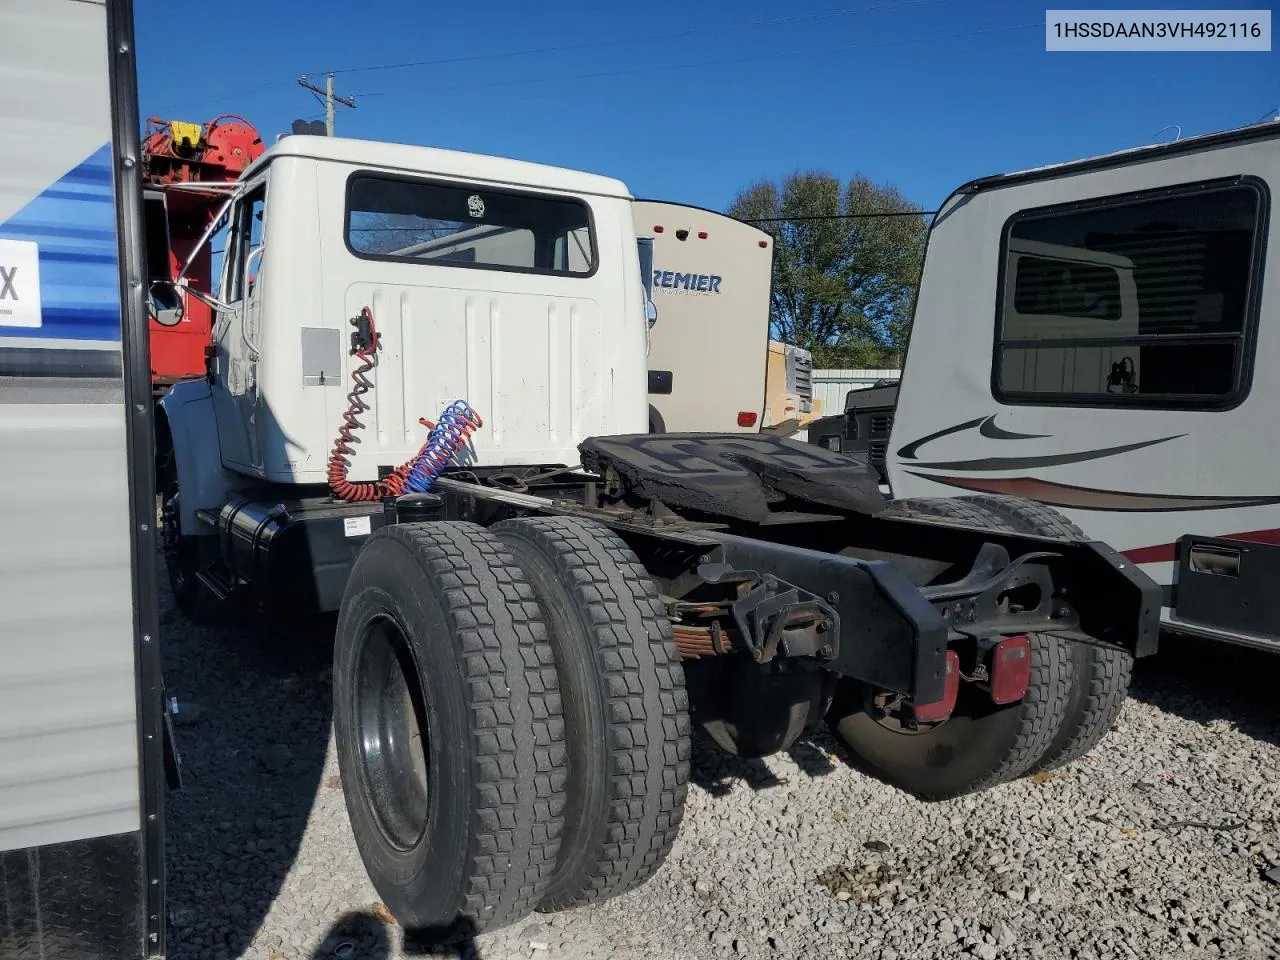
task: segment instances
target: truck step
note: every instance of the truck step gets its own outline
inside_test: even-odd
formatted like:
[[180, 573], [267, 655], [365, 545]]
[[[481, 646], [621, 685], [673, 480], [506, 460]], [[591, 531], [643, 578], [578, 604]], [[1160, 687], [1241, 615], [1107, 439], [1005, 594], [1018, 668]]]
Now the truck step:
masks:
[[204, 588], [220, 603], [227, 603], [236, 592], [236, 583], [227, 575], [213, 568], [197, 572], [197, 579]]

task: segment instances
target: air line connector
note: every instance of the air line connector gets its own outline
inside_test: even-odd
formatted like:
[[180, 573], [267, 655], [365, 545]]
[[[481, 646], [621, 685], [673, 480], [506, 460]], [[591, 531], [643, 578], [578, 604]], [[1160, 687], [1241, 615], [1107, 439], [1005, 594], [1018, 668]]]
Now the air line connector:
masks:
[[349, 352], [353, 355], [378, 348], [380, 344], [380, 334], [374, 333], [370, 313], [364, 309], [359, 315], [350, 319], [350, 323], [355, 329], [350, 336], [351, 347]]

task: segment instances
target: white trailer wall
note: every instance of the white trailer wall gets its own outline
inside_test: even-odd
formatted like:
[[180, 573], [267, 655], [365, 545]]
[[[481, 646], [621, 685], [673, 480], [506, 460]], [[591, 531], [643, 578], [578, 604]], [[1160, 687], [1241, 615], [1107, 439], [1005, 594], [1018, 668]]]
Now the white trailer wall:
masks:
[[[0, 957], [129, 958], [163, 953], [160, 860], [164, 852], [157, 792], [150, 791], [145, 756], [159, 757], [160, 688], [145, 709], [138, 690], [158, 676], [152, 515], [144, 528], [136, 518], [141, 504], [151, 502], [151, 470], [138, 471], [136, 451], [150, 444], [150, 400], [141, 287], [130, 287], [132, 310], [122, 308], [122, 263], [142, 263], [136, 108], [117, 113], [112, 95], [134, 102], [130, 7], [120, 0], [3, 0], [0, 4], [0, 415], [0, 844]], [[137, 204], [138, 215], [122, 215], [125, 195]], [[126, 155], [134, 173], [116, 177]], [[141, 614], [140, 591], [147, 594], [151, 612]], [[136, 417], [129, 413], [141, 390], [143, 402]]]
[[880, 380], [890, 380], [896, 382], [900, 379], [901, 369], [815, 369], [812, 374], [813, 392], [813, 401], [821, 403], [821, 409], [824, 416], [840, 414], [844, 409], [845, 399], [849, 390], [868, 388]]

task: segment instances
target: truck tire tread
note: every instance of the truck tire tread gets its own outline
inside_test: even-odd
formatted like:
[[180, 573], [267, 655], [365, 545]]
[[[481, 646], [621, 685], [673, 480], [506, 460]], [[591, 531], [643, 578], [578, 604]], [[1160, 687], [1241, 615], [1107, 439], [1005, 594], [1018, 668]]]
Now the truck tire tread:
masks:
[[965, 498], [928, 497], [894, 500], [888, 506], [883, 515], [889, 517], [899, 516], [910, 518], [915, 516], [954, 521], [965, 526], [1010, 533], [1015, 531], [1001, 517], [993, 516], [991, 511]]
[[1048, 771], [1061, 768], [1079, 759], [1091, 751], [1113, 727], [1125, 704], [1132, 676], [1133, 656], [1126, 650], [1077, 644], [1077, 649], [1076, 683], [1084, 693], [1082, 702], [1078, 701], [1073, 714], [1077, 719], [1072, 723], [1064, 725], [1062, 732], [1034, 765], [1030, 772]]
[[[1093, 644], [1075, 643], [1076, 688], [1068, 711], [1068, 721], [1043, 756], [1032, 766], [1030, 773], [1061, 768], [1079, 759], [1092, 750], [1110, 730], [1117, 720], [1126, 700], [1132, 677], [1133, 657], [1127, 650]], [[1016, 532], [1052, 536], [1083, 542], [1089, 538], [1080, 527], [1056, 510], [1036, 501], [1001, 495], [974, 495], [958, 498], [980, 506], [1002, 519]]]
[[[981, 762], [976, 759], [951, 777], [935, 776], [908, 768], [898, 774], [868, 757], [862, 757], [874, 768], [888, 774], [890, 779], [926, 799], [940, 800], [982, 790], [1026, 775], [1049, 749], [1064, 726], [1076, 682], [1073, 643], [1049, 633], [1032, 633], [1032, 670], [1026, 694], [1020, 703], [1006, 709], [1018, 711], [1013, 735], [999, 752], [987, 753]], [[895, 500], [886, 511], [890, 515], [948, 520], [968, 527], [1007, 533], [1017, 532], [1007, 520], [984, 505], [960, 498], [935, 497]], [[901, 745], [908, 747], [909, 737]]]
[[[399, 524], [379, 530], [366, 545], [360, 559], [380, 540], [392, 542], [407, 554], [399, 562], [416, 565], [443, 612], [462, 682], [465, 763], [471, 777], [465, 807], [466, 862], [453, 900], [432, 916], [414, 916], [411, 908], [401, 920], [407, 928], [427, 928], [437, 937], [444, 926], [466, 936], [513, 922], [534, 911], [553, 875], [562, 827], [567, 756], [559, 690], [553, 655], [532, 587], [507, 547], [476, 524], [445, 523]], [[359, 558], [343, 606], [358, 585]], [[335, 671], [335, 697], [339, 696], [339, 671]]]
[[1045, 752], [1062, 726], [1073, 686], [1073, 660], [1068, 642], [1049, 634], [1029, 634], [1032, 645], [1032, 667], [1025, 698], [988, 716], [979, 713], [976, 720], [960, 719], [973, 727], [962, 727], [959, 734], [946, 729], [956, 718], [943, 722], [936, 736], [933, 732], [906, 736], [879, 730], [875, 720], [861, 712], [857, 703], [837, 699], [828, 720], [862, 763], [889, 782], [926, 800], [945, 800], [984, 790], [1026, 775]]
[[1008, 527], [1015, 532], [1032, 533], [1078, 541], [1088, 540], [1081, 528], [1057, 511], [1039, 502], [1016, 497], [996, 495], [972, 495], [956, 498], [976, 505], [1003, 519]]
[[1028, 773], [1047, 749], [1062, 726], [1066, 716], [1072, 689], [1079, 679], [1075, 678], [1069, 642], [1050, 634], [1030, 634], [1034, 647], [1040, 647], [1040, 657], [1033, 657], [1031, 676], [1026, 694], [1021, 729], [1005, 760], [978, 787], [983, 788], [1018, 778]]
[[[474, 866], [469, 879], [466, 910], [477, 915], [488, 910], [494, 925], [531, 912], [550, 878], [559, 845], [559, 817], [562, 813], [566, 755], [558, 687], [544, 630], [531, 608], [532, 592], [511, 555], [492, 539], [447, 524], [398, 525], [401, 533], [421, 546], [435, 574], [444, 582], [457, 581], [447, 592], [450, 618], [463, 639], [462, 668], [472, 695], [470, 732], [479, 749], [473, 763], [477, 794], [476, 821], [483, 826], [474, 836], [467, 857]], [[509, 791], [522, 749], [531, 751], [535, 760], [534, 796], [520, 797], [524, 790]], [[503, 700], [527, 699], [534, 719], [532, 730], [522, 730], [509, 713], [497, 709]], [[476, 629], [494, 607], [509, 618], [508, 623], [493, 623], [493, 630]], [[517, 878], [516, 892], [500, 912], [507, 878]], [[505, 866], [488, 851], [511, 851]], [[465, 571], [476, 571], [475, 583], [467, 583]], [[501, 668], [495, 670], [491, 658], [496, 653], [501, 659]], [[529, 807], [538, 808], [532, 823], [528, 817]], [[492, 596], [502, 596], [503, 605], [492, 604]], [[486, 755], [498, 757], [496, 765], [485, 760]]]
[[[685, 805], [691, 753], [688, 702], [680, 659], [656, 586], [625, 541], [600, 524], [569, 517], [541, 517], [504, 521], [491, 529], [526, 563], [526, 573], [538, 584], [528, 558], [532, 550], [543, 560], [577, 611], [590, 663], [582, 676], [597, 689], [589, 692], [575, 689], [566, 669], [560, 672], [570, 753], [569, 791], [599, 791], [596, 814], [586, 801], [581, 824], [566, 823], [559, 873], [539, 909], [560, 910], [615, 897], [644, 883], [665, 861], [678, 834]], [[592, 744], [579, 743], [570, 716], [570, 701], [596, 705], [607, 751], [602, 769], [591, 755]], [[575, 645], [567, 638], [559, 638], [563, 655], [574, 656]]]

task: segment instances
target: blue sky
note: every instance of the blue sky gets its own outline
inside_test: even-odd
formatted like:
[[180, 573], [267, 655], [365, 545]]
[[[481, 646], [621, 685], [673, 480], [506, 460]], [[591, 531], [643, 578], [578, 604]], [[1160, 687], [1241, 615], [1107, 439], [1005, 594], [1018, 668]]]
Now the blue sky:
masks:
[[[320, 117], [324, 108], [295, 82], [302, 72], [322, 84], [325, 71], [431, 60], [428, 65], [337, 73], [337, 91], [357, 98], [357, 110], [338, 109], [337, 134], [408, 142], [515, 157], [600, 172], [624, 179], [634, 194], [722, 209], [749, 183], [805, 169], [825, 169], [845, 178], [860, 173], [896, 186], [924, 208], [934, 208], [957, 184], [981, 175], [1081, 157], [1175, 136], [1174, 123], [1187, 135], [1251, 123], [1280, 106], [1280, 53], [1074, 54], [1044, 52], [1044, 7], [1010, 0], [799, 0], [787, 5], [759, 0], [617, 4], [571, 0], [550, 4], [306, 0], [227, 0], [202, 14], [183, 3], [135, 0], [142, 114], [202, 122], [221, 112], [241, 112], [271, 141], [298, 117]], [[1246, 7], [1204, 0], [1194, 8]]]

